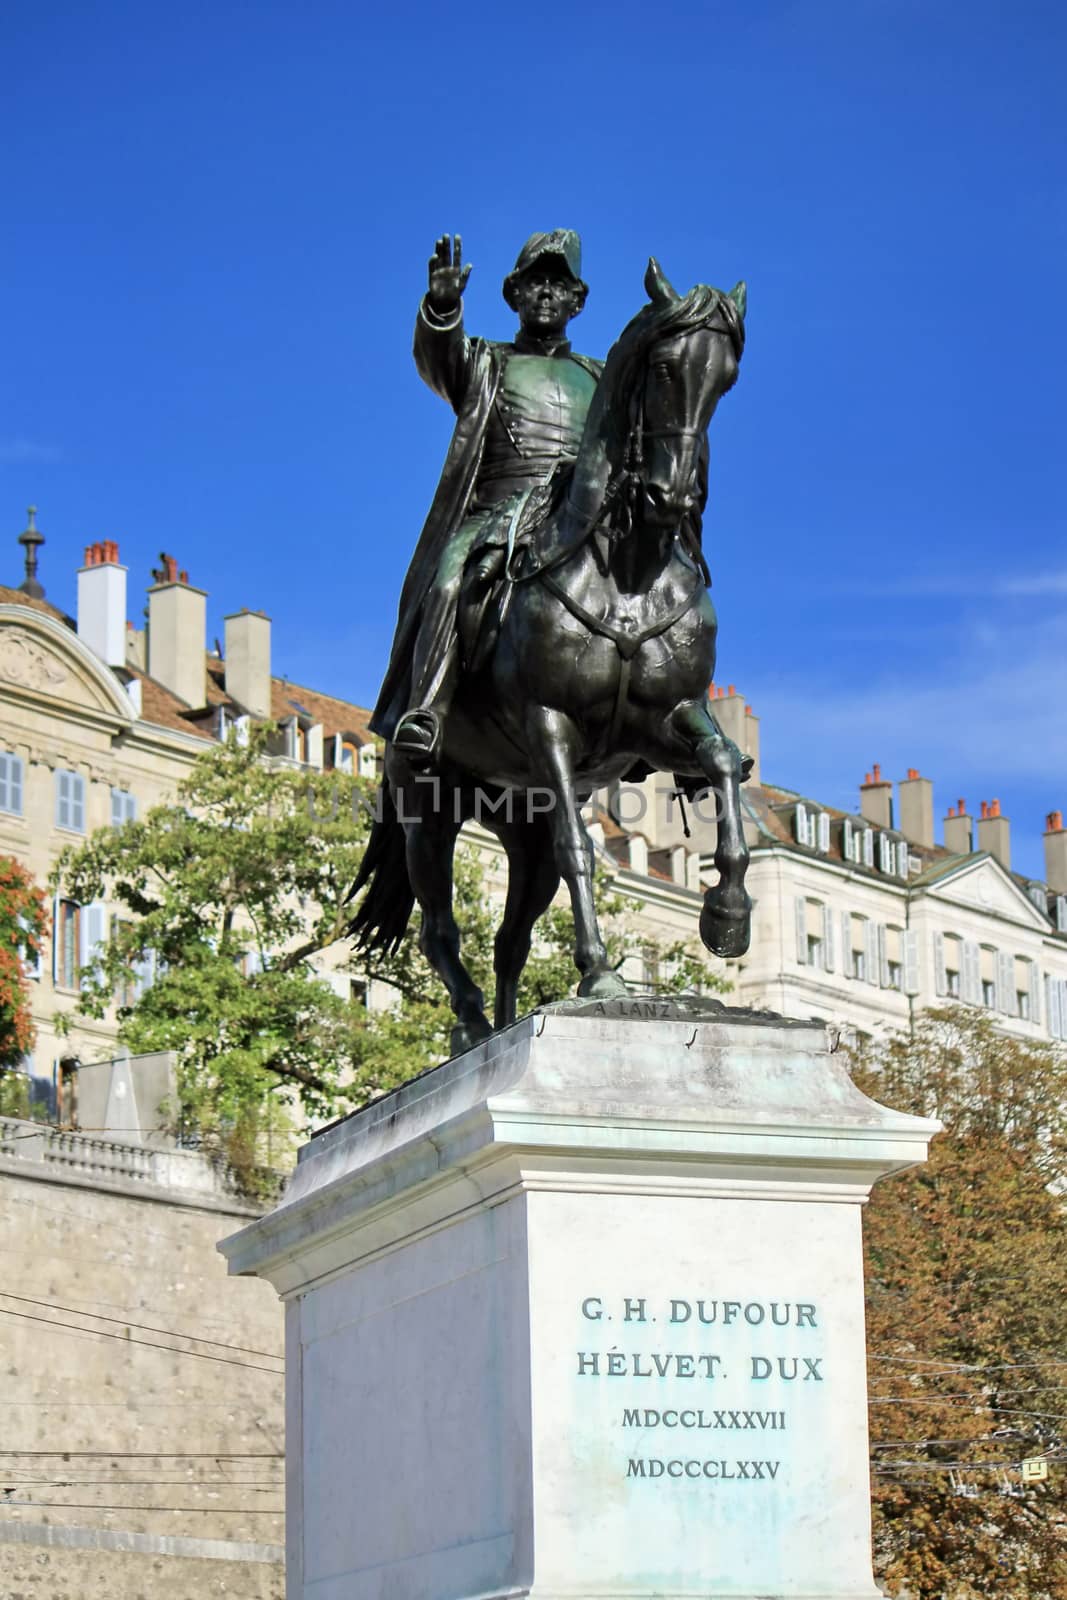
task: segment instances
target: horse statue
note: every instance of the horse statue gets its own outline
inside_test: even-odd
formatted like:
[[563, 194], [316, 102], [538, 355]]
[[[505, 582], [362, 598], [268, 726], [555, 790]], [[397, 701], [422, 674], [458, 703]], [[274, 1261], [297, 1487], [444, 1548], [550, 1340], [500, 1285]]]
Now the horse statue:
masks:
[[573, 909], [579, 996], [606, 999], [626, 994], [626, 983], [610, 963], [594, 906], [594, 850], [580, 812], [593, 791], [662, 769], [690, 796], [713, 792], [718, 811], [717, 880], [704, 894], [699, 933], [708, 950], [735, 958], [749, 948], [751, 903], [744, 886], [748, 855], [741, 819], [740, 787], [753, 765], [717, 725], [706, 695], [715, 667], [717, 625], [697, 529], [707, 492], [707, 430], [718, 400], [735, 382], [744, 343], [745, 284], [725, 293], [702, 284], [679, 296], [652, 259], [644, 281], [649, 303], [631, 320], [611, 350], [586, 419], [579, 455], [538, 526], [511, 548], [506, 578], [492, 606], [474, 595], [460, 613], [465, 665], [445, 726], [441, 757], [433, 778], [414, 771], [399, 751], [387, 745], [382, 799], [353, 894], [367, 888], [350, 927], [359, 948], [386, 951], [400, 944], [416, 900], [422, 910], [421, 950], [447, 988], [456, 1020], [450, 1045], [456, 1054], [491, 1034], [482, 993], [464, 965], [452, 903], [452, 856], [462, 823], [475, 817], [498, 836], [509, 860], [506, 904], [494, 947], [496, 1028], [515, 1021], [519, 978], [530, 951], [533, 926], [565, 880]]

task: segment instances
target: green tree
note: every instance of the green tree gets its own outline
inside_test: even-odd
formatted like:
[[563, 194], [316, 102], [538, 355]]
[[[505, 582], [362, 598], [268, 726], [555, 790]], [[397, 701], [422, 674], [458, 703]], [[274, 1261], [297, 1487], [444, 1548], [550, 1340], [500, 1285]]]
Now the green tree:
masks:
[[[179, 1115], [185, 1123], [224, 1137], [230, 1151], [253, 1147], [278, 1104], [286, 1107], [299, 1124], [343, 1113], [446, 1056], [452, 1019], [442, 987], [409, 935], [394, 956], [355, 961], [344, 938], [353, 907], [345, 903], [369, 834], [375, 785], [352, 775], [299, 773], [265, 759], [266, 730], [243, 746], [232, 739], [198, 759], [172, 804], [156, 806], [141, 819], [102, 830], [60, 858], [53, 881], [81, 903], [103, 899], [123, 909], [82, 975], [80, 1013], [102, 1018], [118, 1000], [119, 1039], [135, 1051], [174, 1049], [179, 1061]], [[492, 987], [492, 943], [498, 911], [487, 891], [483, 867], [473, 846], [457, 855], [456, 900], [467, 962], [487, 993]], [[553, 907], [542, 921], [523, 983], [522, 1003], [529, 1007], [574, 989], [570, 913]], [[672, 987], [718, 987], [701, 960], [676, 944], [655, 953], [672, 968]], [[648, 945], [647, 937], [624, 928], [620, 901], [599, 889], [615, 960]], [[369, 1010], [361, 989], [369, 978], [390, 984], [396, 1004]], [[332, 949], [345, 993], [323, 975], [321, 957]]]
[[[876, 1572], [890, 1595], [920, 1600], [981, 1600], [989, 1596], [1065, 1600], [1067, 1589], [1067, 1226], [1062, 1195], [1067, 1174], [1067, 1055], [1055, 1047], [1020, 1041], [998, 1032], [991, 1018], [964, 1007], [922, 1014], [911, 1034], [857, 1059], [854, 1074], [865, 1091], [900, 1110], [940, 1117], [946, 1126], [924, 1167], [876, 1187], [865, 1218]], [[1038, 1456], [1048, 1460], [1048, 1481], [1023, 1486], [1019, 1464]]]
[[27, 964], [39, 960], [49, 921], [43, 894], [34, 884], [28, 872], [10, 856], [0, 856], [0, 1112], [24, 1114], [25, 1085], [16, 1081], [15, 1071], [32, 1050], [36, 1035], [33, 1022]]

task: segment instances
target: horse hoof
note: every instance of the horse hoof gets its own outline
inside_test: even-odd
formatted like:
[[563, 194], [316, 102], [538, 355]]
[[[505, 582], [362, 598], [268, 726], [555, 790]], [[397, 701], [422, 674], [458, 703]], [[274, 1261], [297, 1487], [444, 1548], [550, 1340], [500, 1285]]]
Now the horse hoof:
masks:
[[492, 1036], [493, 1030], [487, 1019], [483, 1016], [456, 1023], [451, 1030], [450, 1047], [452, 1057], [461, 1054]]
[[750, 945], [751, 922], [750, 910], [732, 912], [705, 904], [700, 917], [699, 929], [702, 942], [713, 953], [723, 958], [740, 957], [746, 953]]
[[627, 985], [617, 971], [611, 970], [593, 973], [584, 977], [579, 984], [577, 992], [579, 997], [609, 1000], [626, 996], [629, 992]]

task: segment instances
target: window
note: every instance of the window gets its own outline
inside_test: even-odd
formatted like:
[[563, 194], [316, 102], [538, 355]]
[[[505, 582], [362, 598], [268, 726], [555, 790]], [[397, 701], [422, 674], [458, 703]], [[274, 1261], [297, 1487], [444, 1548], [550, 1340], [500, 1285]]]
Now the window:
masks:
[[20, 757], [10, 752], [2, 752], [0, 756], [0, 811], [19, 816], [23, 815], [23, 763]]
[[77, 902], [67, 899], [58, 899], [56, 903], [53, 933], [53, 979], [56, 986], [70, 990], [77, 988], [80, 947], [80, 924], [81, 908]]
[[811, 810], [801, 802], [795, 808], [795, 830], [797, 841], [808, 848], [816, 849], [823, 853], [829, 851], [830, 841], [830, 818], [827, 812], [816, 810]]
[[849, 818], [845, 818], [842, 827], [842, 855], [844, 859], [858, 865], [873, 866], [874, 834], [872, 829]]
[[136, 819], [136, 799], [132, 793], [118, 788], [111, 788], [111, 824], [114, 828]]
[[41, 975], [41, 957], [39, 944], [36, 955], [30, 952], [28, 945], [29, 923], [27, 918], [23, 917], [19, 919], [25, 937], [20, 944], [20, 953], [27, 977], [39, 980]]
[[1014, 959], [1012, 976], [1014, 985], [1015, 1014], [1022, 1020], [1029, 1022], [1039, 1021], [1040, 999], [1040, 988], [1036, 963], [1026, 958], [1018, 957]]
[[56, 784], [56, 826], [65, 830], [80, 833], [85, 833], [85, 779], [83, 775], [67, 769], [58, 769], [55, 774]]
[[961, 939], [957, 935], [934, 933], [934, 955], [935, 989], [938, 996], [961, 999], [961, 973], [963, 965], [963, 948]]
[[834, 936], [833, 915], [829, 907], [817, 900], [798, 897], [795, 903], [797, 964], [829, 972], [834, 970]]

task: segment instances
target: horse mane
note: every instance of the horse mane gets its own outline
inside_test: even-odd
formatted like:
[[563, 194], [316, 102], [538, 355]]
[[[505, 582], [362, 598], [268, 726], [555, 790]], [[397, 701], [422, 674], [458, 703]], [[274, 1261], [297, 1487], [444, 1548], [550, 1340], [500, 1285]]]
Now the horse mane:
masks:
[[687, 294], [646, 304], [628, 323], [609, 352], [599, 385], [610, 398], [602, 434], [609, 456], [615, 458], [629, 435], [632, 400], [648, 351], [657, 343], [689, 332], [721, 315], [736, 358], [740, 359], [744, 347], [745, 331], [743, 318], [730, 296], [711, 286], [697, 284]]

